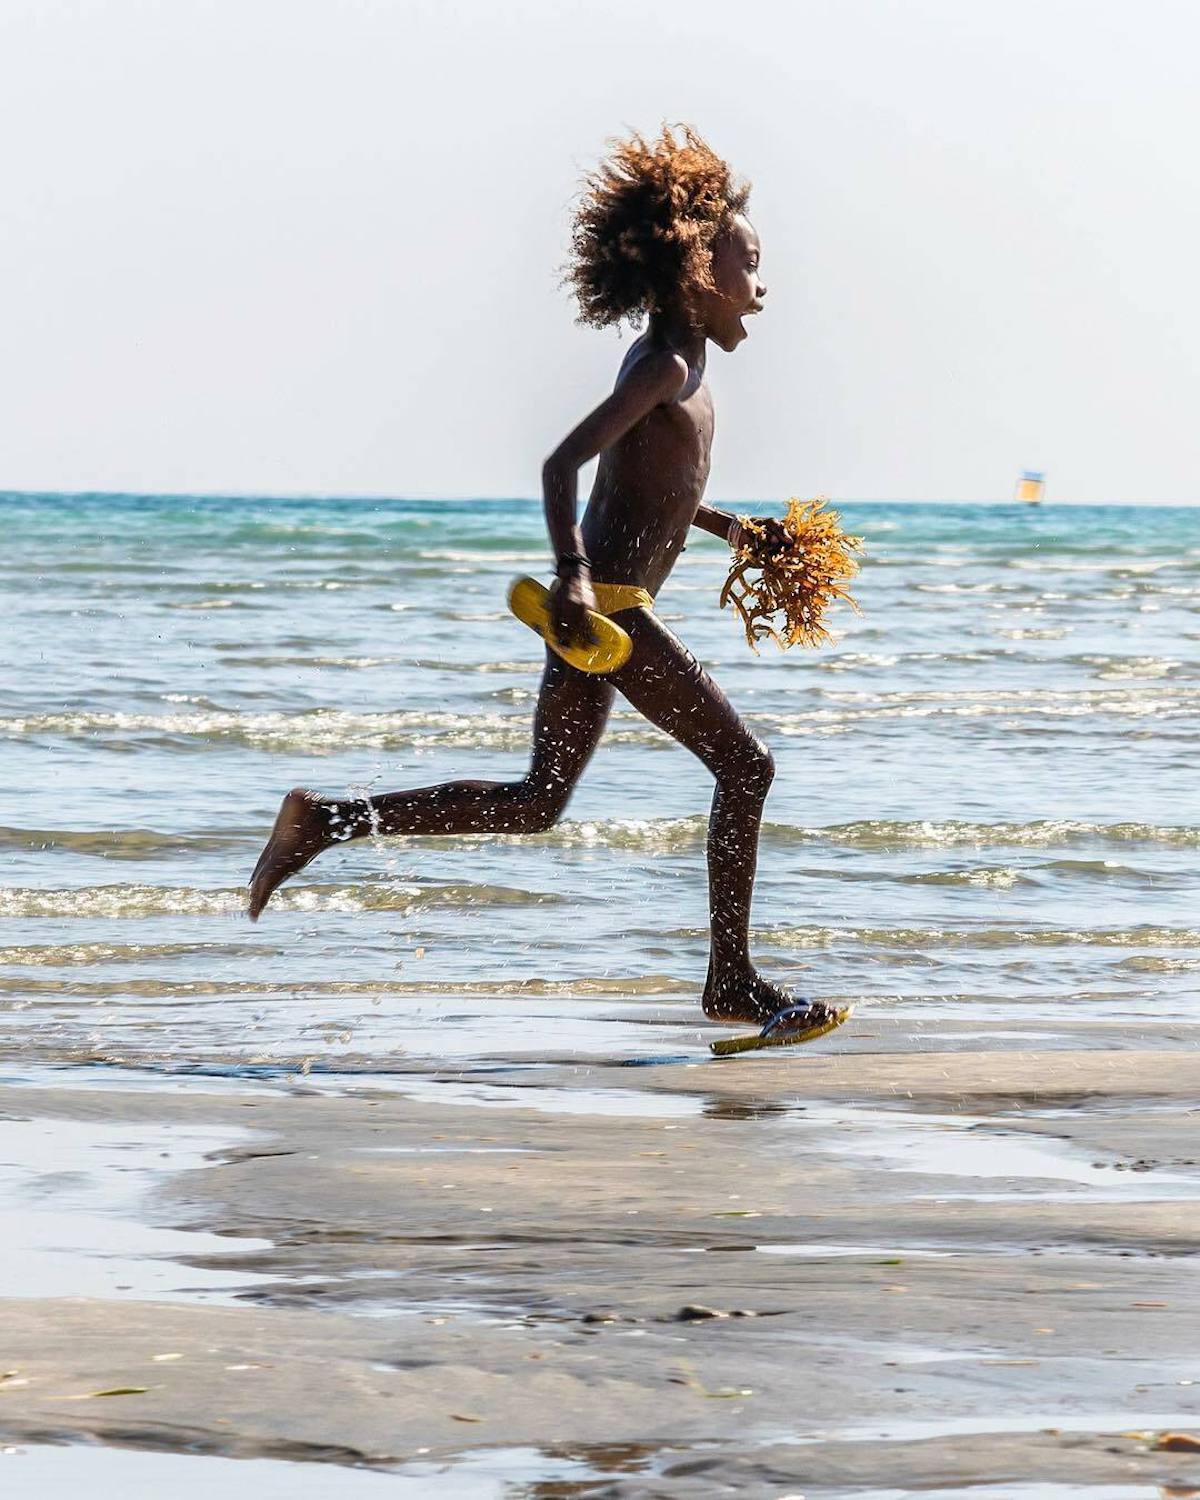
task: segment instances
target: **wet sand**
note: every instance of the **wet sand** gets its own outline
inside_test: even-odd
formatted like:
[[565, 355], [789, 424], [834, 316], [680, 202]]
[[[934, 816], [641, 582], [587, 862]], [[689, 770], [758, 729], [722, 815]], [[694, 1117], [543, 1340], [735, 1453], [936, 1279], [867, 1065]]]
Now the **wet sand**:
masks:
[[[187, 1078], [119, 1068], [3, 1069], [4, 1185], [15, 1223], [40, 1210], [4, 1280], [0, 1433], [10, 1446], [87, 1441], [226, 1458], [330, 1463], [325, 1494], [361, 1480], [348, 1466], [371, 1465], [434, 1495], [896, 1495], [929, 1488], [1049, 1497], [1086, 1485], [1100, 1498], [1200, 1492], [1200, 1454], [1156, 1451], [1154, 1434], [1199, 1428], [1200, 1113], [1195, 1105], [1195, 1027], [1059, 1028], [1035, 1046], [1019, 1027], [923, 1029], [866, 1018], [812, 1049], [708, 1062], [688, 1029], [662, 1027], [676, 1060], [641, 1068], [543, 1056], [443, 1074], [415, 1062], [389, 1074]], [[36, 1493], [68, 1493], [89, 1471], [64, 1467]], [[123, 1168], [131, 1183], [100, 1210]], [[43, 1462], [33, 1447], [0, 1463]]]

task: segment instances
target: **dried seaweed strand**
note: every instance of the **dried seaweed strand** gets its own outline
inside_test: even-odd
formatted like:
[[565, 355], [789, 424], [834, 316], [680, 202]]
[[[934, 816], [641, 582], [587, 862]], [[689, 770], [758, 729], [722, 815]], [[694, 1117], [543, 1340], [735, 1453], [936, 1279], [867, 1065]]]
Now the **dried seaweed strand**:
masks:
[[859, 607], [844, 585], [857, 574], [860, 565], [853, 554], [862, 552], [863, 539], [843, 532], [839, 513], [827, 509], [824, 497], [806, 501], [790, 498], [783, 521], [790, 543], [783, 549], [770, 548], [766, 527], [746, 515], [737, 518], [750, 539], [736, 550], [733, 565], [720, 594], [720, 607], [732, 604], [744, 627], [748, 643], [757, 654], [759, 641], [772, 638], [781, 650], [797, 644], [813, 647], [834, 641], [824, 624], [824, 614], [839, 599], [861, 614]]

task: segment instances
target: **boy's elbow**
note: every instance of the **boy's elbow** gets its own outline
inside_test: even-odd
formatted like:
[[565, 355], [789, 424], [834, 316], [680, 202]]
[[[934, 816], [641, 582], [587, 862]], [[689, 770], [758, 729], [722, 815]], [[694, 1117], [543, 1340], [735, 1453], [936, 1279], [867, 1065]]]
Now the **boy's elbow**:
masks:
[[545, 461], [542, 467], [542, 480], [544, 490], [549, 491], [559, 488], [563, 482], [570, 474], [573, 466], [569, 457], [561, 447], [554, 451]]

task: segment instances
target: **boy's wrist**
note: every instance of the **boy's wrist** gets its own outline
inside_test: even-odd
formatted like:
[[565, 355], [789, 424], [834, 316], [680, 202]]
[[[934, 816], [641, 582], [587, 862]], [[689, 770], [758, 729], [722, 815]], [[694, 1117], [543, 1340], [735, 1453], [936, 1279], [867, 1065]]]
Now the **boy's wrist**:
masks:
[[591, 571], [591, 561], [583, 552], [567, 551], [558, 555], [556, 566], [556, 570], [560, 575], [565, 571], [577, 571], [582, 570]]
[[726, 541], [732, 546], [738, 525], [737, 518], [719, 509], [702, 504], [697, 510], [693, 523], [708, 533]]

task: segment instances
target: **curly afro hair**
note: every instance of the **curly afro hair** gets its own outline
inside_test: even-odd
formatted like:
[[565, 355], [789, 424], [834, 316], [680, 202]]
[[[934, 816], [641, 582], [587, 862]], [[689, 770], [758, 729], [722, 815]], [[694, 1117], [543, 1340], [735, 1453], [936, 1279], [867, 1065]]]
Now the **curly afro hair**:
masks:
[[572, 251], [565, 278], [578, 300], [580, 322], [596, 327], [615, 325], [626, 319], [636, 326], [644, 315], [657, 312], [687, 316], [691, 292], [712, 288], [711, 251], [714, 240], [746, 206], [751, 185], [735, 179], [729, 167], [690, 126], [664, 127], [657, 139], [648, 140], [639, 134], [611, 142], [611, 154], [585, 181], [573, 224]]

